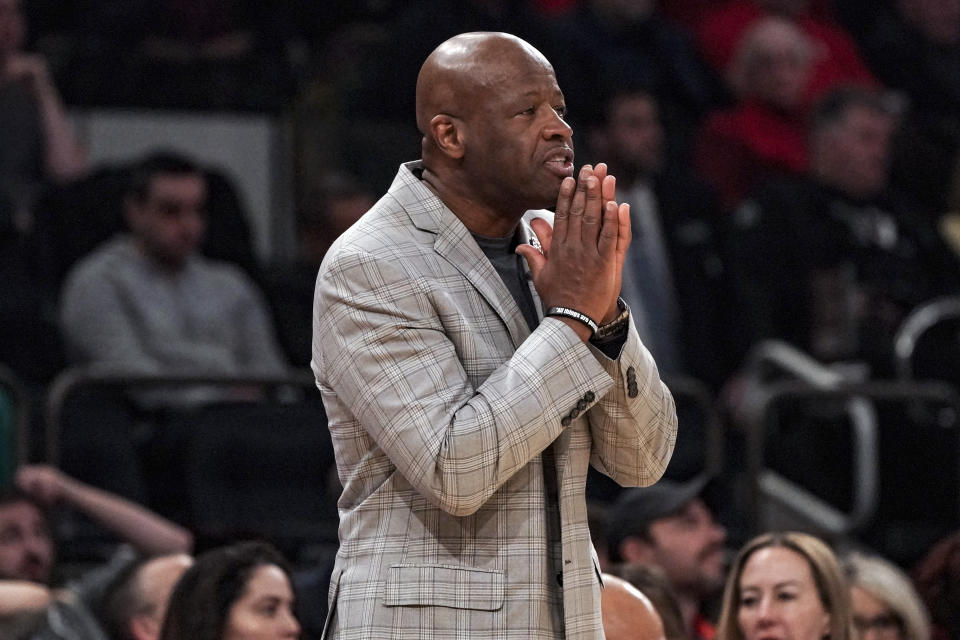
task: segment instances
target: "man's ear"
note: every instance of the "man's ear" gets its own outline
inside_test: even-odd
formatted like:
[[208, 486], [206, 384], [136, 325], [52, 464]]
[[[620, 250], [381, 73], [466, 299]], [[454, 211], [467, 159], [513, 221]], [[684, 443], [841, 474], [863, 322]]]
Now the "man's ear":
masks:
[[437, 146], [446, 156], [458, 159], [464, 156], [464, 128], [462, 120], [447, 114], [437, 114], [430, 120], [430, 129]]
[[624, 562], [631, 563], [646, 564], [652, 561], [653, 557], [653, 545], [649, 542], [638, 536], [629, 536], [620, 542], [619, 551], [620, 555]]

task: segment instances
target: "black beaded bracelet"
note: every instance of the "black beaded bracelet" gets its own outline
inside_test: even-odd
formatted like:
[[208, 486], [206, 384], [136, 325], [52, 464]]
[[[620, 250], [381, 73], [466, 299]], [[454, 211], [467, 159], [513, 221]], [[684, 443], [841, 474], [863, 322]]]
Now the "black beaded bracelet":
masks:
[[554, 306], [549, 308], [546, 313], [547, 316], [558, 316], [567, 317], [578, 321], [589, 327], [591, 331], [591, 336], [597, 332], [598, 328], [598, 324], [585, 314], [574, 309], [563, 307]]

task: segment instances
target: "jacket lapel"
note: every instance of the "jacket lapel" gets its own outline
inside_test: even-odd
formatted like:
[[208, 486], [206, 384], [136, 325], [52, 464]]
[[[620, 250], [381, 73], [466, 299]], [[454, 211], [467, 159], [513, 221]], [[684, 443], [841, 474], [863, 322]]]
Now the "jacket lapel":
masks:
[[493, 266], [479, 247], [470, 232], [449, 208], [412, 173], [422, 165], [418, 162], [404, 164], [408, 172], [401, 171], [390, 190], [407, 211], [414, 225], [419, 229], [436, 234], [434, 250], [460, 272], [477, 290], [504, 323], [516, 348], [529, 336], [530, 331], [519, 307]]

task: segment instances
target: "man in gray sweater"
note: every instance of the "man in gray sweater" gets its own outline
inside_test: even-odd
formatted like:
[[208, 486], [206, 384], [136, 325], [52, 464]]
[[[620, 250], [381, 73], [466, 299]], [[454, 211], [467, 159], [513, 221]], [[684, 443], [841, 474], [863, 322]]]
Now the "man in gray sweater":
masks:
[[120, 234], [80, 261], [69, 274], [62, 297], [61, 326], [70, 358], [75, 363], [101, 365], [109, 370], [127, 373], [156, 373], [234, 375], [283, 373], [285, 365], [263, 297], [249, 278], [233, 265], [207, 259], [198, 253], [206, 230], [205, 207], [208, 189], [201, 169], [187, 159], [171, 154], [155, 154], [144, 159], [135, 170], [124, 208], [130, 233]]

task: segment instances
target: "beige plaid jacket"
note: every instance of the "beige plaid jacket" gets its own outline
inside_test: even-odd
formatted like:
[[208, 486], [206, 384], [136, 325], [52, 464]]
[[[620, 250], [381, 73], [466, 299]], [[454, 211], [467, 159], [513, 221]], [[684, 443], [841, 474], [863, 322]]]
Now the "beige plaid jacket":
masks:
[[[463, 224], [414, 174], [420, 163], [403, 164], [389, 192], [330, 249], [321, 267], [315, 292], [313, 366], [326, 408], [343, 491], [340, 500], [340, 546], [331, 580], [327, 637], [350, 639], [559, 638], [602, 638], [599, 572], [590, 540], [584, 492], [588, 463], [624, 485], [650, 485], [661, 476], [673, 450], [677, 425], [674, 401], [632, 326], [619, 360], [611, 360], [584, 344], [566, 324], [548, 317], [531, 333], [513, 297]], [[562, 575], [552, 570], [546, 520], [546, 503], [541, 452], [552, 443], [555, 454], [561, 531]], [[527, 241], [533, 234], [525, 219], [522, 230]]]

